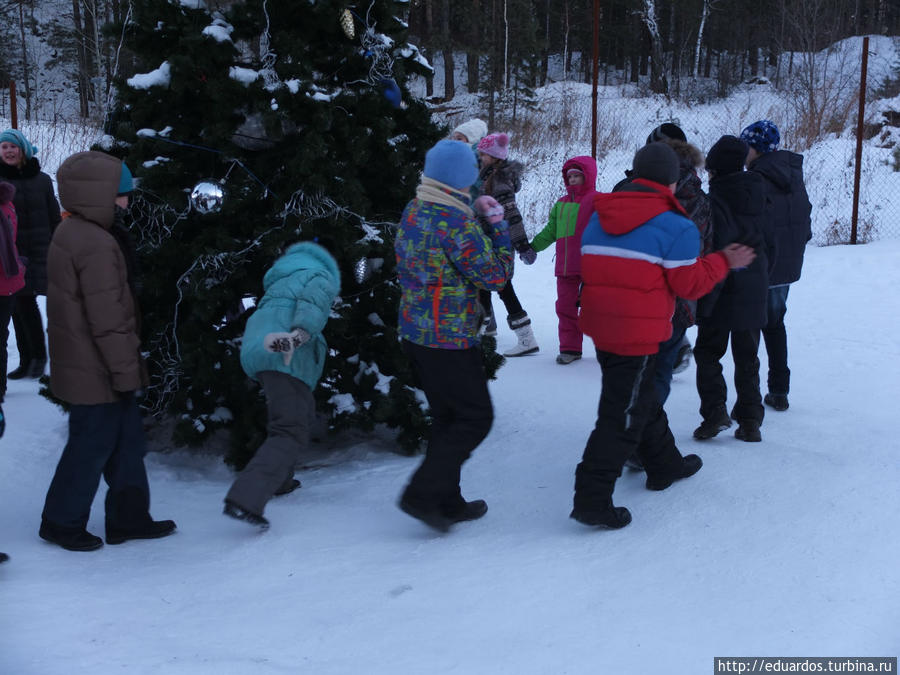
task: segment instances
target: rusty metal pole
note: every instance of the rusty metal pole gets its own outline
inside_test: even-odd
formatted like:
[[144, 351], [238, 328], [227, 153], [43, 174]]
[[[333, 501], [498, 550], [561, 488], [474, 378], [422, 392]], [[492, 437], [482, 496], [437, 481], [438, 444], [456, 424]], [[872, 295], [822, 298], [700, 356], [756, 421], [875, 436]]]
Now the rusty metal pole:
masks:
[[17, 113], [16, 90], [15, 80], [9, 80], [10, 98], [11, 129], [17, 129]]
[[591, 149], [592, 157], [596, 160], [597, 154], [597, 112], [598, 90], [599, 58], [599, 19], [600, 13], [599, 0], [593, 0], [593, 65], [592, 88], [592, 120], [591, 124], [592, 134]]
[[862, 145], [864, 126], [864, 116], [866, 93], [867, 67], [869, 44], [869, 39], [867, 35], [863, 39], [859, 99], [858, 117], [856, 139], [856, 151], [854, 177], [853, 199], [851, 223], [850, 245], [857, 245], [859, 198], [862, 151]]

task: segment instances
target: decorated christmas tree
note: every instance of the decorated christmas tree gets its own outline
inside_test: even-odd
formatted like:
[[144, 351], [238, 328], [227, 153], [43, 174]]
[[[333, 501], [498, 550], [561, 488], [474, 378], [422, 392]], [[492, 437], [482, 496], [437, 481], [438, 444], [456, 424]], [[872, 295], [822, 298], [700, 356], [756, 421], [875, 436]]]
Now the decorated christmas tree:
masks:
[[430, 68], [405, 38], [404, 1], [372, 0], [360, 4], [259, 0], [205, 3], [200, 0], [134, 0], [124, 42], [138, 74], [120, 82], [117, 106], [108, 123], [107, 150], [123, 157], [138, 177], [131, 224], [143, 268], [143, 338], [153, 383], [146, 400], [151, 413], [176, 417], [175, 441], [196, 444], [220, 426], [232, 429], [231, 462], [242, 467], [264, 438], [266, 415], [257, 385], [247, 378], [239, 364], [240, 339], [266, 270], [290, 242], [315, 237], [333, 251], [342, 271], [342, 293], [325, 331], [331, 354], [316, 394], [319, 409], [333, 429], [384, 426], [397, 429], [398, 449], [414, 450], [427, 430], [427, 421], [395, 333], [399, 292], [394, 273], [393, 230], [404, 205], [413, 195], [426, 150], [446, 131], [433, 124], [425, 106], [408, 93], [407, 76]]

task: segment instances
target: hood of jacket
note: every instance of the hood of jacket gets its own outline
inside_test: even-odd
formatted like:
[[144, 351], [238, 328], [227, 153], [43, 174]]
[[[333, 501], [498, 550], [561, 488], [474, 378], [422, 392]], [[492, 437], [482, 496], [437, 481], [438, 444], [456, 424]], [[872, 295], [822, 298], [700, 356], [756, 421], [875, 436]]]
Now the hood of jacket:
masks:
[[687, 142], [674, 139], [668, 139], [665, 142], [672, 147], [678, 157], [680, 166], [683, 172], [686, 169], [695, 169], [704, 165], [704, 157], [699, 148]]
[[[578, 201], [587, 194], [596, 191], [597, 167], [596, 161], [591, 156], [578, 156], [567, 160], [563, 165], [562, 170], [563, 183], [565, 186], [567, 194], [571, 201]], [[568, 184], [566, 176], [567, 171], [573, 168], [580, 170], [584, 175], [584, 182], [580, 185], [573, 186]]]
[[668, 187], [638, 177], [623, 187], [618, 192], [597, 194], [594, 200], [594, 204], [602, 230], [613, 235], [621, 235], [630, 232], [655, 217], [667, 211], [674, 211], [686, 217], [685, 211]]
[[336, 287], [335, 293], [339, 292], [340, 284], [340, 274], [338, 266], [334, 258], [325, 248], [311, 241], [304, 241], [291, 245], [266, 273], [263, 280], [264, 289], [267, 290], [280, 280], [290, 276], [299, 270], [321, 271], [329, 277]]
[[791, 176], [793, 170], [798, 170], [802, 173], [803, 156], [786, 150], [778, 150], [773, 152], [760, 155], [748, 168], [762, 175], [781, 191], [787, 193], [791, 192]]
[[60, 202], [63, 208], [73, 214], [95, 223], [108, 230], [114, 224], [115, 204], [122, 168], [122, 161], [115, 157], [101, 152], [87, 151], [74, 154], [65, 160], [57, 172], [57, 179]]

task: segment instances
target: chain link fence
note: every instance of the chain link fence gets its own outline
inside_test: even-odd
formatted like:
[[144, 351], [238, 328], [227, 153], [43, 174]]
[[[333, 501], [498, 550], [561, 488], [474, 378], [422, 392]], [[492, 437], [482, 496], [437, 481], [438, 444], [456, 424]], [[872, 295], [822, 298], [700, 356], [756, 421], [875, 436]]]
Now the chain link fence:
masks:
[[[644, 144], [650, 131], [663, 122], [674, 122], [682, 128], [688, 140], [704, 154], [723, 134], [739, 135], [743, 128], [760, 119], [772, 120], [781, 129], [781, 148], [804, 155], [804, 175], [812, 206], [813, 245], [850, 244], [854, 205], [861, 54], [858, 41], [849, 45], [842, 59], [832, 58], [830, 77], [802, 78], [776, 89], [767, 79], [741, 85], [726, 98], [691, 104], [653, 95], [633, 84], [598, 88], [597, 131], [598, 190], [608, 191], [625, 175], [635, 151]], [[531, 234], [540, 231], [555, 200], [564, 193], [561, 171], [564, 160], [577, 155], [591, 155], [592, 86], [573, 82], [557, 82], [540, 89], [536, 107], [519, 111], [516, 118], [497, 121], [491, 131], [508, 131], [511, 135], [510, 157], [525, 164], [523, 187], [517, 200]], [[900, 237], [900, 95], [900, 74], [896, 75], [894, 97], [885, 96], [882, 76], [876, 95], [870, 86], [862, 131], [863, 142], [859, 168], [857, 243]], [[463, 95], [435, 109], [435, 117], [452, 127], [472, 117], [486, 118], [483, 99]], [[707, 190], [709, 177], [702, 169], [698, 172]]]

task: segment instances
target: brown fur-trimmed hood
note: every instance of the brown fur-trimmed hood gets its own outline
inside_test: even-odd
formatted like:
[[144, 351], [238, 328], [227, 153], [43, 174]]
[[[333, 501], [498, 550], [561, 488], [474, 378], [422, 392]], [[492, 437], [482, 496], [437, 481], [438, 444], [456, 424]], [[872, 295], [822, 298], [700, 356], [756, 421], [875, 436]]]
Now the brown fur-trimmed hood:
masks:
[[704, 165], [704, 156], [700, 149], [690, 143], [675, 139], [665, 139], [662, 141], [671, 146], [678, 156], [681, 167], [699, 168]]

